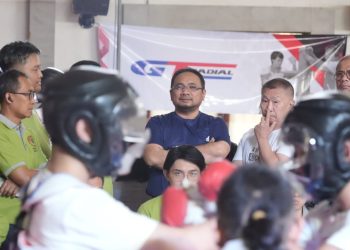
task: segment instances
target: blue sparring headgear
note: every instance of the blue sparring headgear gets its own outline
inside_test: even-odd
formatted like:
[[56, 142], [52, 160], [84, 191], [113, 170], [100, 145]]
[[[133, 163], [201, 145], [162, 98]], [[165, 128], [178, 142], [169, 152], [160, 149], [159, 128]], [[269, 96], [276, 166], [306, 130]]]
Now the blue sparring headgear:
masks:
[[294, 146], [295, 151], [294, 156], [294, 162], [299, 167], [296, 172], [308, 178], [309, 182], [307, 186], [308, 191], [318, 200], [327, 199], [334, 199], [345, 185], [350, 179], [350, 163], [345, 156], [345, 142], [350, 139], [350, 96], [344, 94], [333, 92], [327, 92], [312, 97], [299, 102], [289, 114], [286, 118], [282, 129], [285, 142]]
[[[43, 93], [43, 110], [44, 122], [53, 144], [58, 146], [67, 152], [85, 163], [92, 175], [105, 176], [113, 173], [121, 167], [123, 155], [125, 151], [125, 146], [124, 139], [127, 137], [129, 141], [138, 136], [140, 131], [133, 131], [134, 124], [127, 122], [138, 113], [137, 96], [134, 90], [127, 83], [114, 73], [95, 67], [84, 67], [69, 71], [47, 83]], [[79, 138], [76, 132], [76, 124], [81, 119], [85, 120], [91, 129], [92, 133], [92, 139], [90, 143], [85, 142]]]

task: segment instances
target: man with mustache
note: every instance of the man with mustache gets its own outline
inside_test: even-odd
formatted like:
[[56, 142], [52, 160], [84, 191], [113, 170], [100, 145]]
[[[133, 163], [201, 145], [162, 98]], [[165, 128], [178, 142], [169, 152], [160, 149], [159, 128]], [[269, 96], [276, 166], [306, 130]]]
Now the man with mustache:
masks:
[[200, 112], [199, 108], [206, 95], [205, 82], [201, 73], [194, 69], [190, 68], [184, 68], [175, 72], [171, 80], [170, 92], [171, 100], [175, 107], [175, 111], [164, 115], [152, 117], [146, 126], [151, 130], [151, 139], [145, 150], [144, 158], [147, 164], [155, 168], [150, 168], [150, 177], [147, 189], [147, 193], [153, 196], [160, 195], [168, 185], [168, 181], [165, 178], [162, 171], [165, 159], [170, 148], [186, 144], [195, 146], [203, 155], [207, 164], [218, 158], [225, 158], [230, 150], [230, 139], [227, 127], [223, 120]]

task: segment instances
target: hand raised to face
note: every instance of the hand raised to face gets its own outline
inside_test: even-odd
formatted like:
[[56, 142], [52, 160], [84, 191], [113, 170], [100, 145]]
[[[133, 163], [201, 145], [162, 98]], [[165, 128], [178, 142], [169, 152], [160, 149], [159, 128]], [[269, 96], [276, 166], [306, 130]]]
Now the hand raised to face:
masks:
[[255, 126], [254, 131], [255, 135], [258, 139], [261, 138], [268, 138], [271, 133], [275, 128], [276, 124], [276, 122], [275, 120], [271, 120], [270, 114], [272, 109], [272, 102], [269, 102], [268, 107], [268, 109], [266, 113], [266, 116], [262, 116], [260, 123]]

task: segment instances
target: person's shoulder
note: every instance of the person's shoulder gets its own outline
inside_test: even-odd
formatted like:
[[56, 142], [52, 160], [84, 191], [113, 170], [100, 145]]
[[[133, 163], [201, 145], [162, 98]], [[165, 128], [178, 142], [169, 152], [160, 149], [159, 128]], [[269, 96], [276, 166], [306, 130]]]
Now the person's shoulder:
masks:
[[5, 134], [7, 130], [8, 131], [12, 129], [7, 126], [6, 125], [6, 124], [1, 121], [0, 122], [0, 128], [1, 134], [0, 132], [0, 137], [3, 136], [4, 132]]
[[160, 221], [161, 219], [161, 215], [162, 199], [162, 195], [155, 197], [145, 202], [139, 207], [137, 211], [138, 213], [146, 216], [155, 220]]
[[152, 116], [149, 121], [150, 122], [159, 122], [166, 121], [171, 119], [175, 116], [175, 112], [170, 112], [170, 113], [159, 115]]
[[200, 112], [199, 115], [200, 119], [206, 120], [210, 122], [216, 122], [221, 123], [225, 121], [220, 117], [216, 116], [214, 116], [210, 115], [202, 112]]
[[252, 137], [250, 136], [255, 136], [254, 129], [255, 128], [251, 128], [245, 132], [242, 137], [243, 138]]
[[201, 112], [199, 112], [199, 117], [207, 119], [213, 119], [218, 118], [211, 115]]
[[157, 206], [161, 204], [162, 200], [162, 195], [160, 195], [158, 196], [148, 200], [141, 204], [138, 210], [139, 213], [142, 213], [142, 211], [146, 211], [151, 209], [155, 206]]

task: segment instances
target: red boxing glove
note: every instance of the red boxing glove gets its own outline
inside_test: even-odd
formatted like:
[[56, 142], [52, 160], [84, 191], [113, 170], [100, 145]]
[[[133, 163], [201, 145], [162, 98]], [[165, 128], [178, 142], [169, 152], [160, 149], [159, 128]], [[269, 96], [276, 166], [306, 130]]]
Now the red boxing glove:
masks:
[[184, 225], [184, 221], [187, 213], [188, 199], [186, 192], [183, 189], [175, 187], [168, 187], [163, 194], [162, 198], [161, 221], [166, 224], [172, 226], [176, 227], [180, 227]]
[[204, 171], [202, 173], [199, 182], [199, 190], [202, 195], [209, 201], [217, 201], [217, 195], [221, 187], [224, 182], [237, 168], [234, 164], [226, 160], [219, 161], [208, 164]]

